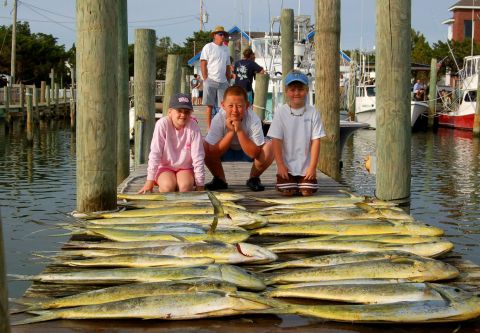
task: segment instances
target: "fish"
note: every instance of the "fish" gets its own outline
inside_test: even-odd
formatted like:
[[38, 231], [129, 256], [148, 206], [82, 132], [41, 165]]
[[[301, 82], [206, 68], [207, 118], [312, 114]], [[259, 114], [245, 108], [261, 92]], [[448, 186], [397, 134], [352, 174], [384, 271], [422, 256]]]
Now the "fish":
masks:
[[99, 289], [59, 298], [53, 298], [37, 300], [20, 299], [15, 301], [15, 303], [27, 306], [23, 311], [27, 311], [56, 308], [60, 308], [77, 306], [99, 304], [127, 299], [132, 298], [150, 296], [195, 293], [204, 291], [217, 290], [227, 292], [232, 292], [237, 290], [236, 286], [228, 282], [208, 279], [199, 279], [197, 280], [175, 281], [152, 282], [142, 283], [127, 284]]
[[303, 238], [290, 241], [296, 243], [319, 241], [368, 241], [384, 243], [395, 244], [414, 244], [419, 243], [441, 241], [442, 238], [434, 236], [401, 235], [399, 234], [377, 234], [373, 235], [322, 235], [313, 237]]
[[[213, 206], [209, 200], [183, 202], [169, 201], [144, 200], [132, 200], [134, 201], [120, 202], [118, 206], [126, 207], [131, 209], [133, 208], [137, 209], [148, 208], [179, 207], [187, 207], [185, 208], [194, 207], [209, 207]], [[221, 204], [226, 207], [229, 207], [240, 210], [247, 210], [244, 206], [239, 205], [229, 201], [225, 201]]]
[[134, 252], [127, 254], [121, 254], [104, 257], [99, 257], [77, 260], [73, 259], [57, 261], [57, 263], [67, 266], [84, 267], [174, 267], [197, 266], [212, 264], [216, 261], [212, 258], [206, 257], [179, 257], [171, 255], [165, 255], [139, 254]]
[[[184, 243], [179, 243], [166, 246], [150, 247], [127, 249], [87, 249], [63, 251], [59, 254], [68, 256], [97, 257], [103, 257], [102, 262], [108, 261], [111, 257], [113, 262], [116, 257], [137, 255], [146, 256], [150, 255], [161, 256], [173, 256], [177, 258], [209, 258], [216, 261], [214, 263], [224, 263], [235, 264], [246, 263], [255, 264], [268, 263], [277, 260], [277, 255], [270, 251], [257, 245], [245, 243], [230, 244], [219, 242], [206, 242]], [[60, 264], [66, 264], [67, 261], [58, 256], [56, 261]], [[85, 260], [78, 260], [74, 262], [81, 263]]]
[[[441, 295], [444, 300], [413, 301], [392, 303], [390, 304], [332, 305], [289, 305], [285, 303], [269, 303], [275, 309], [267, 311], [278, 313], [293, 314], [317, 318], [324, 320], [329, 320], [354, 323], [434, 323], [453, 322], [469, 320], [480, 317], [480, 294], [477, 292], [470, 292], [456, 287], [452, 287], [444, 285], [430, 284], [430, 287]], [[247, 294], [242, 296], [240, 292], [235, 292], [236, 295], [254, 300], [258, 299], [256, 295]]]
[[181, 320], [236, 315], [272, 308], [268, 304], [259, 302], [258, 300], [250, 300], [238, 295], [233, 297], [228, 293], [217, 291], [204, 292], [131, 298], [125, 300], [93, 305], [80, 306], [62, 309], [30, 311], [38, 316], [22, 320], [12, 323], [12, 325], [21, 325], [57, 319], [123, 319], [130, 318], [176, 320]]
[[452, 250], [454, 247], [453, 243], [448, 241], [437, 241], [409, 244], [393, 244], [373, 241], [351, 240], [316, 240], [312, 239], [312, 241], [297, 242], [293, 241], [288, 241], [267, 246], [268, 249], [276, 253], [315, 252], [360, 252], [383, 251], [402, 251], [425, 257], [437, 257]]
[[241, 231], [237, 230], [219, 230], [211, 235], [205, 231], [199, 231], [194, 233], [163, 231], [124, 230], [109, 228], [96, 228], [94, 229], [89, 229], [87, 234], [101, 236], [107, 239], [122, 242], [137, 241], [141, 240], [148, 241], [154, 241], [158, 240], [163, 241], [176, 240], [189, 241], [189, 242], [210, 240], [211, 241], [221, 241], [231, 243], [238, 243], [246, 240], [251, 235], [245, 230]]
[[[132, 230], [155, 231], [162, 231], [194, 233], [202, 233], [210, 230], [210, 225], [206, 224], [184, 223], [163, 223], [141, 224], [131, 223], [133, 224], [109, 224], [108, 228], [123, 230]], [[218, 230], [225, 231], [237, 231], [242, 232], [246, 230], [242, 228], [234, 225], [225, 225], [223, 224], [218, 226]], [[89, 230], [99, 228], [104, 228], [105, 226], [94, 224], [86, 223], [81, 226]]]
[[[162, 200], [166, 201], [171, 200], [178, 202], [183, 201], [191, 202], [193, 200], [209, 200], [208, 196], [206, 192], [168, 192], [166, 193], [155, 193], [141, 194], [125, 193], [117, 194], [117, 199], [132, 200]], [[238, 193], [226, 192], [218, 192], [214, 191], [213, 194], [221, 201], [238, 201], [243, 199], [246, 197], [243, 195]]]
[[443, 280], [455, 278], [459, 275], [459, 271], [453, 266], [438, 260], [423, 258], [392, 258], [394, 259], [379, 260], [368, 262], [358, 262], [310, 268], [293, 269], [287, 272], [270, 274], [266, 279], [266, 284], [282, 284], [331, 280], [354, 279], [406, 279], [413, 282], [421, 282]]
[[282, 224], [271, 224], [251, 231], [255, 234], [262, 235], [317, 235], [367, 235], [392, 234], [413, 235], [436, 236], [441, 236], [444, 232], [442, 229], [425, 224], [404, 222], [382, 221], [343, 221], [339, 222], [314, 222]]
[[[294, 212], [300, 210], [304, 211], [337, 208], [354, 208], [359, 207], [355, 204], [361, 201], [352, 200], [352, 202], [347, 201], [331, 200], [333, 201], [305, 202], [300, 202], [296, 203], [271, 206], [260, 209], [256, 212], [261, 214], [276, 213], [281, 213], [285, 211]], [[394, 207], [395, 204], [383, 201], [376, 201], [372, 202], [367, 202], [368, 205], [377, 208], [385, 208]]]
[[347, 253], [324, 255], [287, 261], [268, 265], [263, 265], [261, 272], [265, 272], [275, 270], [287, 268], [312, 267], [318, 267], [335, 265], [348, 263], [367, 262], [378, 260], [401, 258], [415, 258], [416, 256], [410, 253], [402, 251], [382, 251], [378, 252], [369, 252]]
[[106, 241], [98, 242], [78, 241], [74, 241], [70, 240], [69, 242], [64, 244], [64, 248], [68, 251], [72, 249], [135, 249], [153, 247], [161, 247], [171, 245], [178, 244], [182, 241], [179, 239], [169, 241], [144, 241], [122, 242], [118, 242]]
[[277, 204], [293, 204], [309, 202], [339, 201], [350, 202], [361, 202], [365, 200], [365, 196], [359, 196], [349, 193], [345, 191], [339, 191], [345, 193], [341, 195], [315, 195], [307, 197], [289, 197], [273, 198], [259, 197], [251, 196], [251, 198], [260, 201], [268, 203]]
[[213, 279], [232, 283], [241, 288], [252, 290], [264, 290], [266, 287], [262, 279], [252, 273], [237, 266], [229, 265], [220, 265], [215, 264], [195, 267], [165, 268], [126, 268], [82, 270], [81, 271], [65, 273], [43, 273], [31, 276], [10, 274], [9, 277], [19, 280], [29, 280], [60, 284], [104, 284], [138, 282], [151, 282], [174, 281], [204, 278]]
[[265, 215], [269, 223], [291, 223], [294, 221], [295, 223], [306, 222], [329, 221], [367, 220], [378, 219], [398, 220], [405, 221], [414, 221], [413, 217], [400, 210], [401, 211], [390, 208], [386, 209], [372, 209], [368, 211], [361, 210], [335, 209], [310, 211], [288, 212], [280, 214], [275, 214]]
[[314, 299], [325, 300], [340, 302], [370, 304], [380, 304], [400, 302], [411, 301], [443, 300], [440, 294], [424, 283], [395, 283], [373, 284], [350, 284], [345, 284], [323, 285], [318, 285], [290, 288], [282, 288], [264, 292], [264, 295], [270, 297], [288, 297]]

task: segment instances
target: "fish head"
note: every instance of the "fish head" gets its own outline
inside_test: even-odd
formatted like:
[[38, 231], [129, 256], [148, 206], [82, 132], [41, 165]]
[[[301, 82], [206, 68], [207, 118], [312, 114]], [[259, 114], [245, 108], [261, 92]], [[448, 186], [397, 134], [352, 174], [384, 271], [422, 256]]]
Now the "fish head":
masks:
[[236, 243], [237, 251], [242, 255], [256, 259], [255, 261], [259, 263], [266, 263], [274, 261], [278, 258], [276, 254], [269, 250], [265, 248], [261, 247], [257, 245], [246, 243]]
[[222, 279], [225, 281], [233, 283], [236, 285], [246, 289], [257, 290], [263, 290], [266, 288], [265, 284], [262, 279], [250, 272], [239, 267], [231, 265], [219, 265], [220, 270]]

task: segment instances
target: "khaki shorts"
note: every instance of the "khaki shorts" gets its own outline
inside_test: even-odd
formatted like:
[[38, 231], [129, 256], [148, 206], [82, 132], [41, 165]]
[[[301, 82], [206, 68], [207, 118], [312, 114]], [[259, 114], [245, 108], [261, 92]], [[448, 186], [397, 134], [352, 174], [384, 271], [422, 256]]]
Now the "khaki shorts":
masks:
[[219, 106], [223, 98], [225, 91], [229, 86], [228, 82], [221, 83], [214, 81], [210, 79], [204, 80], [203, 95], [203, 105], [212, 106]]

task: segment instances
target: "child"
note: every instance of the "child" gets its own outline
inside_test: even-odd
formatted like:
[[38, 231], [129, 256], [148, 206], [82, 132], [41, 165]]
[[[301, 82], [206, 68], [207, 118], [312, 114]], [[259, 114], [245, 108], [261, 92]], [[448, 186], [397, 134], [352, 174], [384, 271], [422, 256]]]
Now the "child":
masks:
[[292, 71], [285, 77], [285, 92], [288, 102], [275, 110], [275, 115], [267, 135], [272, 138], [274, 155], [277, 166], [277, 181], [276, 188], [283, 195], [290, 196], [300, 193], [304, 196], [309, 196], [316, 192], [318, 188], [316, 177], [316, 169], [320, 148], [320, 138], [326, 135], [319, 114], [314, 107], [306, 105], [306, 98], [308, 91], [308, 79], [306, 75], [297, 71]]
[[273, 163], [273, 154], [270, 141], [266, 141], [262, 129], [262, 124], [259, 118], [249, 107], [246, 91], [242, 87], [232, 86], [225, 91], [220, 112], [216, 114], [212, 121], [210, 129], [205, 139], [205, 163], [213, 175], [213, 180], [205, 185], [208, 190], [219, 190], [228, 188], [222, 163], [222, 161], [240, 161], [253, 162], [249, 178], [246, 183], [247, 187], [253, 191], [262, 191], [266, 188], [261, 183], [259, 176]]
[[177, 190], [181, 192], [193, 191], [195, 187], [197, 191], [204, 191], [204, 185], [205, 174], [204, 165], [204, 156], [205, 156], [200, 128], [196, 122], [191, 120], [191, 115], [193, 108], [191, 100], [189, 96], [185, 94], [175, 94], [171, 99], [168, 111], [168, 116], [164, 117], [157, 121], [152, 139], [147, 172], [147, 181], [138, 193], [151, 192], [156, 184], [159, 188], [159, 192], [172, 192]]

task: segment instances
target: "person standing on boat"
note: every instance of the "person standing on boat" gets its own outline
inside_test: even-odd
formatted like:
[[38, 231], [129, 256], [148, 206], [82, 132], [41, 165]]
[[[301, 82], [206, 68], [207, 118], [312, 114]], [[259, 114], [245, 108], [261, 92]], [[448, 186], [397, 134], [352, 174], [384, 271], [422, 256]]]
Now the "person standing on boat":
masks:
[[204, 93], [203, 102], [206, 106], [206, 115], [207, 127], [210, 128], [212, 117], [212, 113], [214, 106], [218, 105], [223, 99], [224, 92], [228, 88], [231, 75], [230, 66], [230, 59], [228, 47], [224, 45], [224, 41], [228, 38], [228, 33], [225, 31], [223, 26], [217, 26], [212, 32], [213, 41], [205, 45], [202, 50], [200, 58], [200, 64], [203, 80], [203, 89]]
[[420, 101], [424, 100], [425, 94], [425, 87], [421, 81], [421, 80], [418, 79], [414, 85], [413, 90], [415, 100]]
[[316, 176], [316, 170], [320, 149], [320, 138], [326, 136], [320, 115], [313, 106], [306, 105], [306, 97], [308, 93], [308, 76], [298, 71], [291, 71], [285, 78], [285, 92], [288, 102], [277, 109], [267, 135], [272, 138], [272, 142], [275, 159], [277, 166], [277, 179], [276, 188], [283, 195], [288, 196], [295, 195], [299, 193], [304, 196], [311, 196], [317, 191], [318, 187]]
[[199, 191], [204, 191], [205, 168], [204, 159], [205, 155], [202, 136], [198, 125], [196, 121], [192, 121], [191, 114], [193, 111], [192, 103], [189, 95], [179, 93], [171, 97], [168, 112], [168, 116], [160, 118], [156, 124], [151, 143], [147, 172], [147, 179], [139, 194], [144, 194], [152, 191], [157, 184], [159, 192], [171, 192], [178, 191], [183, 192], [196, 190]]
[[247, 91], [248, 102], [253, 106], [253, 91], [252, 84], [256, 73], [264, 73], [264, 69], [259, 65], [255, 62], [255, 55], [251, 48], [248, 48], [243, 51], [243, 59], [235, 62], [234, 66], [235, 82], [234, 84], [243, 88]]

